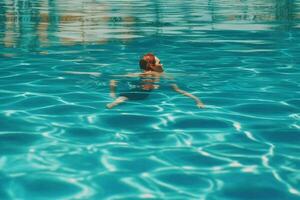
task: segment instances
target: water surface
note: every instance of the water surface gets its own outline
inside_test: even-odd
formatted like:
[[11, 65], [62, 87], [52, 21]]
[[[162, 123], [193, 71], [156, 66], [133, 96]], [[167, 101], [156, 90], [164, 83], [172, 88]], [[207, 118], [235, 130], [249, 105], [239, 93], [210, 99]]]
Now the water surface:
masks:
[[[299, 56], [300, 1], [277, 0], [243, 1], [236, 0], [210, 1], [199, 0], [185, 1], [99, 1], [89, 0], [81, 1], [43, 0], [33, 1], [3, 0], [0, 5], [0, 199], [138, 199], [142, 198], [163, 199], [267, 199], [290, 200], [300, 198], [299, 158], [300, 124], [300, 79]], [[109, 80], [117, 79], [121, 90], [132, 80], [115, 75], [138, 72], [138, 57], [147, 52], [155, 52], [164, 64], [166, 72], [173, 75], [179, 87], [201, 98], [206, 105], [205, 109], [198, 109], [192, 100], [173, 91], [166, 81], [161, 81], [161, 90], [153, 91], [147, 99], [140, 101], [130, 101], [111, 110], [104, 108], [112, 99], [109, 94]]]

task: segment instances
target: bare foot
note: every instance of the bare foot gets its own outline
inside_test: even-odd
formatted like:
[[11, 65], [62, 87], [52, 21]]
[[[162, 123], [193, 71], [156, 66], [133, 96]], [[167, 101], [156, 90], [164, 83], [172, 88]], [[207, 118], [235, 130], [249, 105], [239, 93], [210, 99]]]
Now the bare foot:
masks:
[[110, 109], [113, 108], [114, 104], [113, 106], [113, 103], [110, 103], [106, 105], [106, 108]]
[[126, 101], [128, 98], [123, 96], [118, 97], [114, 102], [113, 100], [113, 102], [106, 105], [107, 108], [110, 109]]
[[195, 105], [199, 108], [205, 108], [205, 105], [201, 102], [200, 102]]

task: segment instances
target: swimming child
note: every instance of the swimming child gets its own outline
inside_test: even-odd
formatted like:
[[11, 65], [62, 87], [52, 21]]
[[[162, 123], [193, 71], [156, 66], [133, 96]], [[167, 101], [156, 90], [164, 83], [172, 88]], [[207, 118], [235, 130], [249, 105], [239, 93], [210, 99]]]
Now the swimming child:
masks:
[[[159, 88], [159, 85], [156, 84], [163, 75], [164, 70], [163, 69], [163, 65], [160, 61], [158, 57], [151, 53], [147, 53], [140, 59], [139, 63], [142, 73], [130, 74], [125, 75], [125, 77], [138, 77], [141, 79], [135, 85], [135, 87], [128, 92], [122, 93], [117, 97], [116, 93], [117, 81], [113, 80], [110, 81], [110, 96], [115, 99], [112, 103], [107, 104], [106, 107], [110, 109], [128, 100], [141, 100], [147, 98], [151, 91]], [[196, 106], [200, 108], [204, 108], [204, 105], [201, 100], [197, 97], [181, 89], [175, 84], [171, 84], [171, 88], [172, 88], [177, 92], [194, 100], [196, 104]]]

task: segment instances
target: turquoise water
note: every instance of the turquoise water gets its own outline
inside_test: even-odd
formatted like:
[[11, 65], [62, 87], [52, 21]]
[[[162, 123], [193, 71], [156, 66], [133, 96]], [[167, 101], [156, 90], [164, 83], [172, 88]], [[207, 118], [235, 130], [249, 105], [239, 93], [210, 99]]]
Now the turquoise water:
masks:
[[[209, 200], [248, 199], [294, 200], [300, 198], [300, 81], [300, 28], [300, 1], [277, 0], [240, 0], [142, 1], [99, 1], [91, 0], [79, 1], [53, 0], [23, 1], [3, 0], [0, 4], [0, 187], [0, 199], [65, 199], [205, 199]], [[140, 55], [152, 51], [161, 59], [167, 74], [171, 74], [179, 87], [201, 98], [206, 105], [204, 109], [197, 108], [192, 100], [173, 91], [168, 85], [168, 81], [160, 81], [161, 89], [154, 91], [144, 100], [127, 102], [110, 110], [104, 107], [113, 100], [109, 94], [109, 80], [117, 80], [121, 89], [133, 80], [116, 75], [139, 72], [138, 62]]]

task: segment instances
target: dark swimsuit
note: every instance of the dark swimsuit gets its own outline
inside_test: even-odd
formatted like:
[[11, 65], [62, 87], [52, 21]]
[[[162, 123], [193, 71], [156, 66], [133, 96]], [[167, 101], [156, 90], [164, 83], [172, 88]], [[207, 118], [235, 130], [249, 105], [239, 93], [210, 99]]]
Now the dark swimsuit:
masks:
[[130, 81], [128, 85], [129, 85], [130, 90], [128, 92], [124, 92], [120, 93], [120, 96], [122, 96], [126, 97], [130, 100], [143, 100], [147, 98], [150, 94], [153, 89], [148, 89], [148, 90], [141, 88], [145, 85], [150, 84], [148, 85], [153, 85], [152, 81], [151, 83], [150, 83], [146, 81], [150, 79], [149, 78], [145, 79], [146, 78], [140, 78], [140, 80], [132, 81]]
[[121, 93], [120, 96], [122, 96], [126, 97], [130, 100], [143, 100], [147, 98], [150, 94], [150, 92], [148, 91], [131, 91], [129, 92]]

